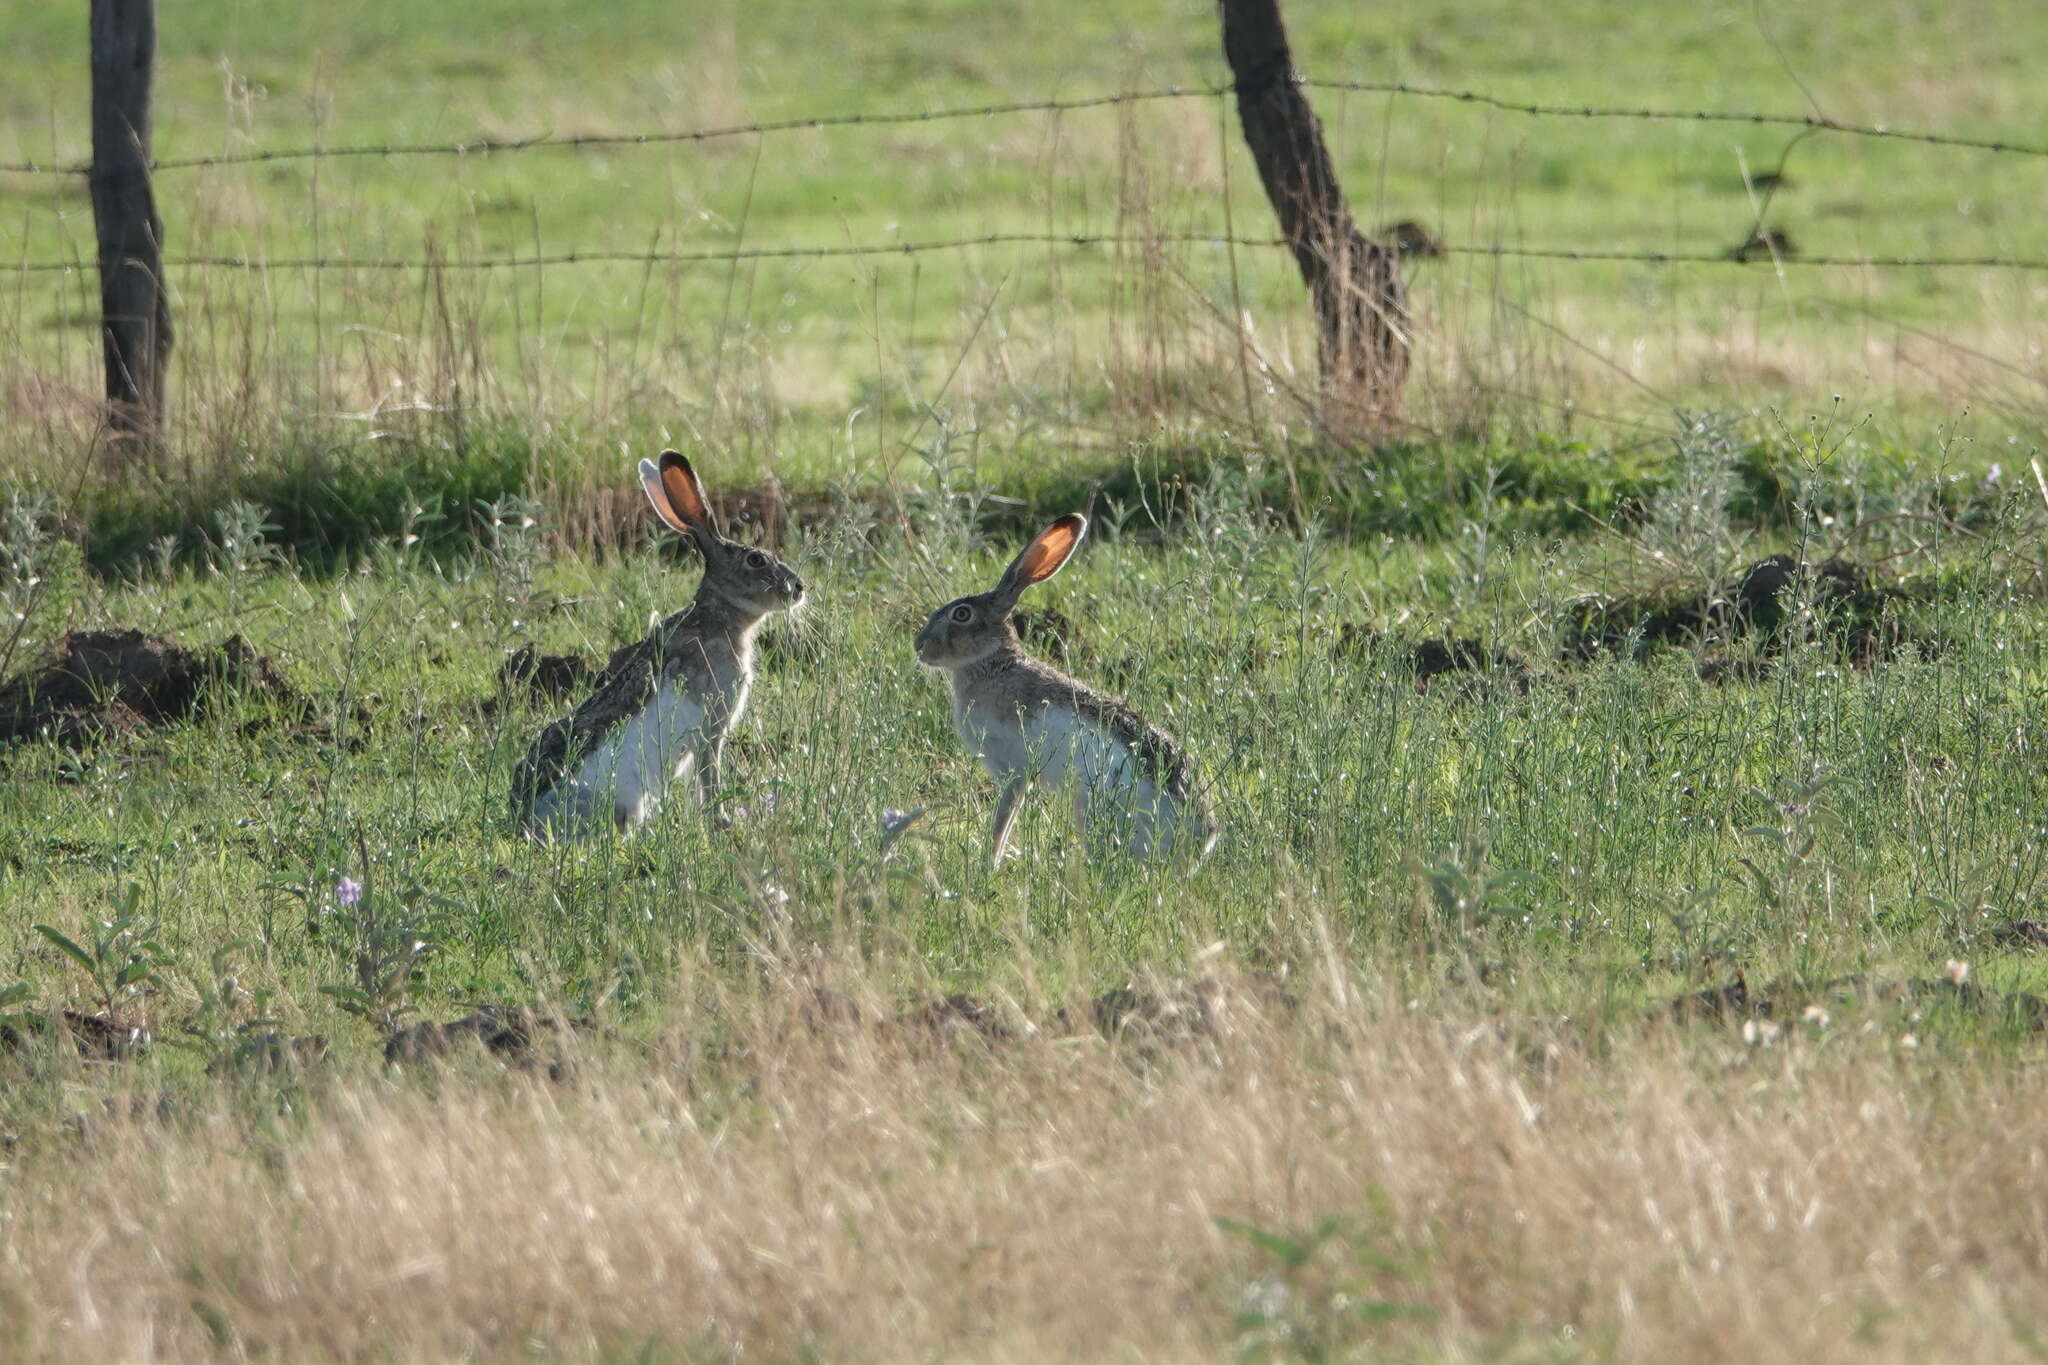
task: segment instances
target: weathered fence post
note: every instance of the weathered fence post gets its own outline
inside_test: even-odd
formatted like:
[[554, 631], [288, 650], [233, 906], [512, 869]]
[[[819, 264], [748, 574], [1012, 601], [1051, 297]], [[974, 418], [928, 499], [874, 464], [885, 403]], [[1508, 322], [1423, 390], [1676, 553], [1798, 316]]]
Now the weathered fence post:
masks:
[[156, 0], [91, 0], [90, 14], [93, 159], [89, 177], [98, 248], [106, 395], [114, 441], [131, 459], [154, 460], [160, 446], [165, 404], [165, 379], [172, 334], [161, 263], [162, 228], [151, 187], [151, 101], [156, 49]]
[[1362, 236], [1348, 208], [1317, 119], [1298, 81], [1276, 0], [1220, 0], [1225, 55], [1231, 69], [1243, 131], [1265, 189], [1309, 291], [1319, 324], [1319, 362], [1325, 421], [1345, 434], [1383, 423], [1398, 410], [1410, 349], [1406, 292], [1395, 251]]

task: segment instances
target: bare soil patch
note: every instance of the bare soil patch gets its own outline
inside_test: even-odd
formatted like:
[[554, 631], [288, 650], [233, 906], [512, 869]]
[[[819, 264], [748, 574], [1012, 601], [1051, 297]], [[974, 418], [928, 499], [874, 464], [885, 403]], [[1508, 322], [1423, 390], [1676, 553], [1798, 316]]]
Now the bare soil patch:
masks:
[[1563, 646], [1565, 661], [1587, 661], [1608, 653], [1640, 659], [1659, 646], [1744, 647], [1748, 658], [1713, 654], [1703, 658], [1700, 675], [1710, 681], [1738, 681], [1760, 676], [1803, 635], [1791, 627], [1808, 601], [1812, 609], [1810, 631], [1856, 667], [1870, 667], [1911, 649], [1932, 653], [1940, 642], [1908, 631], [1892, 609], [1909, 595], [1879, 579], [1870, 568], [1840, 558], [1805, 565], [1790, 554], [1777, 554], [1749, 565], [1731, 591], [1660, 593], [1588, 600], [1574, 606]]
[[568, 1018], [520, 1006], [485, 1005], [468, 1015], [446, 1023], [422, 1023], [395, 1030], [387, 1039], [384, 1054], [387, 1065], [416, 1065], [444, 1061], [466, 1049], [477, 1049], [517, 1070], [544, 1070], [552, 1080], [566, 1074], [574, 1041], [578, 1036], [597, 1032], [597, 1024], [586, 1018]]
[[1519, 692], [1527, 692], [1533, 675], [1525, 659], [1511, 651], [1491, 648], [1475, 637], [1431, 637], [1409, 644], [1371, 628], [1354, 624], [1341, 628], [1336, 648], [1340, 655], [1388, 660], [1396, 667], [1412, 675], [1417, 691], [1426, 692], [1440, 679], [1450, 677], [1469, 685], [1490, 681], [1502, 682]]
[[[288, 724], [315, 737], [332, 737], [319, 705], [288, 683], [279, 667], [236, 634], [211, 647], [187, 647], [168, 636], [121, 628], [73, 632], [59, 641], [43, 665], [0, 685], [0, 745], [39, 737], [77, 748], [109, 736], [200, 719], [239, 695], [267, 698]], [[355, 717], [359, 729], [367, 725], [368, 715], [359, 705]], [[252, 731], [265, 722], [251, 721]]]
[[507, 694], [522, 691], [535, 699], [557, 702], [569, 700], [591, 685], [600, 671], [597, 665], [581, 656], [572, 654], [542, 655], [532, 645], [525, 645], [509, 654], [499, 669], [500, 689]]
[[100, 1061], [124, 1061], [132, 1058], [152, 1043], [152, 1032], [146, 1023], [136, 1018], [110, 1018], [100, 1013], [87, 1014], [63, 1007], [49, 1012], [18, 1015], [13, 1024], [0, 1024], [0, 1055], [25, 1056], [42, 1042], [69, 1043], [82, 1059]]
[[1945, 1005], [1985, 1018], [2013, 1020], [2035, 1030], [2048, 1028], [2048, 997], [2026, 992], [2004, 992], [1949, 977], [1913, 978], [1877, 978], [1856, 974], [1834, 978], [1816, 986], [1781, 980], [1752, 987], [1740, 973], [1731, 981], [1679, 997], [1667, 1006], [1668, 1014], [1679, 1020], [1729, 1021], [1747, 1019], [1797, 1021], [1816, 1009], [1827, 1011], [1865, 1004], [1920, 1010]]

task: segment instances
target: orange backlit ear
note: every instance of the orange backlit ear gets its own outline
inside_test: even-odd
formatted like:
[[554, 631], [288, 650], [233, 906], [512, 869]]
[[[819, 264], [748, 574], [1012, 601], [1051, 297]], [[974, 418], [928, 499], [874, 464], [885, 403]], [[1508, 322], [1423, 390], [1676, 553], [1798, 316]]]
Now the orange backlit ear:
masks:
[[678, 517], [689, 525], [715, 533], [717, 529], [700, 481], [687, 458], [678, 452], [669, 449], [661, 454], [659, 462], [660, 481], [670, 503]]
[[639, 461], [638, 472], [645, 495], [660, 519], [673, 530], [687, 534], [690, 529], [678, 516], [672, 505], [662, 482], [660, 471], [653, 462], [643, 458]]
[[1073, 554], [1086, 532], [1087, 521], [1081, 514], [1069, 514], [1058, 519], [1038, 535], [1020, 556], [1016, 564], [1016, 575], [1019, 586], [1028, 586], [1048, 579], [1059, 571]]
[[1085, 516], [1075, 513], [1061, 517], [1041, 532], [1009, 566], [993, 592], [1005, 613], [1024, 588], [1052, 577], [1064, 566], [1085, 535], [1087, 524]]

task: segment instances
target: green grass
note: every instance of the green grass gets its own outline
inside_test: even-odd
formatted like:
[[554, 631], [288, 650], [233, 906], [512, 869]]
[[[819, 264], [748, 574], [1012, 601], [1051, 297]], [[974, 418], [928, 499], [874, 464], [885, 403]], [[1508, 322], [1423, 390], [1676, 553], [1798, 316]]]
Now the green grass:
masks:
[[[1213, 789], [1229, 838], [1190, 882], [1084, 858], [1054, 799], [1037, 800], [1020, 828], [1031, 857], [990, 877], [977, 863], [992, 792], [951, 735], [941, 688], [912, 663], [908, 635], [932, 604], [991, 579], [1009, 546], [979, 539], [956, 507], [927, 514], [913, 546], [855, 520], [803, 527], [789, 551], [818, 596], [812, 613], [772, 630], [751, 715], [735, 741], [728, 803], [750, 814], [723, 834], [678, 805], [637, 838], [539, 850], [518, 839], [505, 807], [511, 767], [551, 709], [487, 705], [504, 651], [525, 642], [600, 658], [688, 594], [691, 572], [672, 556], [636, 553], [609, 564], [539, 558], [541, 528], [504, 527], [495, 554], [452, 558], [385, 546], [337, 577], [265, 570], [262, 549], [243, 546], [245, 568], [99, 587], [71, 573], [32, 617], [34, 640], [70, 621], [122, 623], [205, 642], [235, 629], [278, 658], [331, 722], [312, 731], [253, 707], [75, 752], [30, 743], [7, 752], [0, 801], [0, 977], [23, 976], [43, 999], [80, 990], [31, 924], [85, 925], [123, 904], [187, 967], [230, 945], [298, 1028], [349, 1032], [319, 989], [352, 981], [364, 927], [333, 901], [337, 879], [351, 875], [432, 950], [398, 1004], [432, 1013], [471, 998], [543, 999], [634, 1014], [675, 957], [702, 953], [736, 971], [763, 934], [902, 951], [932, 982], [978, 990], [1073, 960], [1110, 973], [1181, 961], [1218, 937], [1253, 959], [1286, 937], [1290, 904], [1310, 898], [1356, 951], [1433, 975], [1451, 959], [1511, 964], [1506, 999], [1627, 1017], [1703, 978], [1921, 974], [2037, 904], [2044, 880], [2039, 744], [2048, 636], [2023, 560], [1996, 548], [2038, 535], [2039, 507], [1985, 500], [1978, 531], [1895, 500], [1811, 525], [1804, 553], [1850, 552], [1906, 585], [1901, 620], [1936, 643], [1869, 671], [1821, 636], [1761, 683], [1707, 684], [1695, 675], [1698, 650], [1572, 664], [1561, 645], [1582, 594], [1732, 583], [1771, 544], [1666, 494], [1622, 538], [1537, 535], [1510, 501], [1422, 540], [1293, 534], [1240, 474], [1185, 488], [1170, 536], [1138, 504], [1097, 503], [1098, 538], [1043, 598], [1073, 622], [1067, 661], [1185, 737]], [[1400, 649], [1346, 653], [1343, 628], [1382, 632], [1395, 645], [1468, 634], [1529, 661], [1531, 680], [1440, 678], [1421, 693]], [[1735, 487], [1714, 448], [1690, 440], [1685, 486]], [[884, 857], [881, 812], [926, 806], [932, 812]], [[373, 717], [366, 744], [345, 744], [358, 704]]]
[[[984, 481], [1007, 492], [1060, 465], [1091, 479], [1134, 444], [1285, 446], [1303, 433], [1314, 358], [1299, 283], [1279, 252], [1049, 246], [933, 255], [482, 272], [178, 272], [173, 457], [150, 521], [204, 525], [206, 494], [225, 489], [292, 517], [275, 485], [311, 464], [351, 463], [407, 477], [419, 502], [448, 501], [435, 471], [526, 459], [529, 487], [561, 505], [612, 475], [617, 444], [687, 443], [715, 455], [730, 477], [810, 488], [917, 480], [932, 406], [974, 439]], [[236, 6], [165, 17], [156, 149], [168, 157], [242, 148], [693, 127], [826, 111], [911, 109], [1222, 78], [1209, 12], [931, 3], [828, 15], [781, 4], [705, 13], [652, 4], [501, 9], [481, 42], [469, 7], [435, 2], [291, 12]], [[1273, 227], [1229, 110], [1199, 99], [1106, 110], [484, 158], [357, 158], [164, 173], [161, 190], [173, 254], [475, 257], [540, 250], [682, 251], [880, 242], [1011, 231], [1114, 234]], [[1464, 461], [1523, 457], [1537, 434], [1628, 468], [1678, 405], [1745, 409], [1767, 439], [1775, 412], [1869, 415], [1877, 442], [1915, 450], [1956, 425], [1988, 441], [2039, 439], [2038, 283], [2027, 274], [1507, 262], [1459, 256], [1415, 270], [1422, 353], [1403, 441]], [[1744, 4], [1527, 7], [1506, 3], [1373, 12], [1299, 4], [1290, 13], [1299, 64], [1312, 75], [1402, 79], [1556, 101], [1774, 110], [2029, 140], [2043, 113], [2025, 61], [2048, 21], [1987, 4], [1771, 14]], [[1741, 172], [1776, 165], [1787, 136], [1746, 126], [1533, 119], [1449, 102], [1317, 94], [1353, 200], [1367, 224], [1420, 217], [1455, 243], [1720, 251], [1740, 240], [1754, 215]], [[1799, 142], [1770, 216], [1808, 253], [2048, 254], [2048, 161], [1821, 135]], [[77, 486], [99, 363], [88, 280], [25, 276], [0, 307], [0, 331], [20, 364], [3, 415], [11, 475], [59, 492], [84, 525], [137, 492]], [[0, 155], [71, 161], [85, 154], [83, 20], [36, 8], [14, 25]], [[79, 183], [13, 176], [19, 211], [0, 226], [0, 260], [89, 258], [90, 219]], [[1274, 381], [1244, 370], [1240, 313]], [[132, 552], [110, 532], [93, 549], [102, 565]]]

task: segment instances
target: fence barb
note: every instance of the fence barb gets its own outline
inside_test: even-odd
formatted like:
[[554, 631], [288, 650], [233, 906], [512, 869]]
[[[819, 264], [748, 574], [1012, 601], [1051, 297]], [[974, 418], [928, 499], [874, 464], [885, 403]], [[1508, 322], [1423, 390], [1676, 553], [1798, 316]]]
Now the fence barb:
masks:
[[[155, 160], [156, 171], [187, 170], [302, 159], [429, 156], [480, 156], [531, 150], [699, 143], [744, 136], [840, 127], [885, 126], [1036, 113], [1056, 113], [1187, 98], [1211, 99], [1234, 92], [1233, 84], [1175, 85], [1070, 98], [1044, 98], [922, 110], [814, 115], [680, 130], [600, 134], [541, 134], [512, 138], [480, 138], [438, 143], [369, 143], [261, 149]], [[2048, 145], [1836, 120], [1817, 115], [1731, 110], [1685, 110], [1619, 106], [1571, 105], [1509, 99], [1486, 91], [1421, 85], [1402, 81], [1310, 77], [1300, 81], [1308, 89], [1394, 95], [1477, 105], [1533, 117], [1739, 124], [1808, 129], [1852, 136], [2048, 159]], [[0, 162], [0, 173], [89, 175], [90, 163]]]
[[[896, 242], [769, 246], [660, 252], [599, 250], [465, 258], [184, 256], [164, 260], [166, 269], [224, 269], [262, 271], [350, 269], [372, 271], [527, 269], [592, 264], [646, 265], [738, 262], [781, 259], [905, 256], [980, 247], [1026, 245], [1139, 248], [1164, 245], [1264, 248], [1286, 248], [1286, 239], [1191, 232], [1138, 235], [1012, 232]], [[1775, 256], [1764, 250], [1705, 252], [1496, 245], [1439, 245], [1442, 254], [1591, 263], [1911, 269], [1987, 269], [2048, 272], [2048, 257], [1784, 254]], [[0, 273], [68, 273], [97, 268], [91, 258], [61, 261], [0, 262]]]

